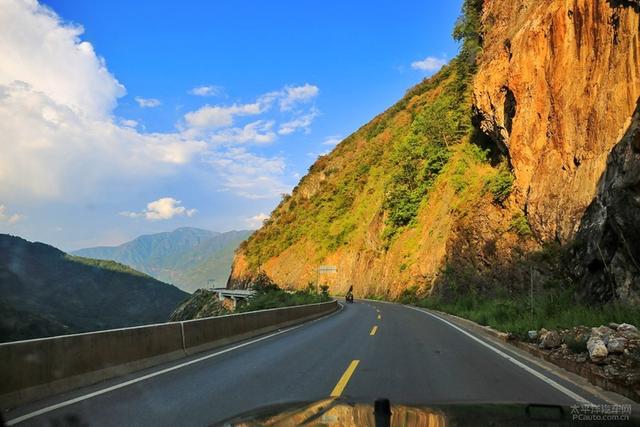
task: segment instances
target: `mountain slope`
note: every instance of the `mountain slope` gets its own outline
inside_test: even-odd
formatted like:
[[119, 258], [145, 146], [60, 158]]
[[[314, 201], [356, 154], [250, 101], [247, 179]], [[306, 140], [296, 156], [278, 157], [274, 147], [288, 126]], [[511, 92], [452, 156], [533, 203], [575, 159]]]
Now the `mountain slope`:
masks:
[[165, 322], [175, 307], [189, 295], [176, 288], [123, 265], [110, 261], [103, 261], [71, 256], [51, 246], [41, 243], [32, 243], [18, 237], [0, 234], [0, 340], [24, 339], [70, 332], [80, 332], [154, 323]]
[[280, 284], [301, 287], [316, 279], [315, 269], [322, 264], [337, 265], [337, 273], [324, 275], [321, 280], [328, 283], [334, 292], [345, 292], [352, 284], [357, 294], [397, 295], [408, 285], [428, 285], [437, 275], [447, 253], [447, 243], [457, 218], [466, 214], [475, 202], [491, 198], [485, 188], [498, 179], [510, 180], [510, 175], [498, 153], [493, 153], [494, 168], [485, 151], [472, 143], [473, 129], [471, 118], [471, 86], [475, 60], [479, 47], [479, 36], [472, 22], [460, 28], [460, 38], [465, 40], [461, 55], [433, 77], [415, 86], [395, 105], [343, 141], [329, 154], [318, 159], [290, 196], [281, 202], [264, 226], [241, 246], [234, 263], [229, 285], [242, 287], [261, 269]]
[[[466, 0], [453, 34], [463, 42], [459, 56], [434, 76], [411, 89], [398, 103], [340, 143], [329, 155], [320, 157], [292, 193], [273, 212], [267, 223], [239, 248], [228, 285], [242, 288], [262, 269], [278, 283], [300, 287], [315, 279], [318, 265], [336, 264], [338, 272], [320, 278], [340, 293], [353, 284], [357, 293], [394, 297], [411, 288], [424, 292], [462, 290], [473, 292], [513, 292], [525, 289], [534, 268], [542, 283], [587, 283], [590, 276], [601, 277], [587, 292], [591, 298], [608, 285], [605, 298], [640, 299], [639, 281], [629, 250], [612, 248], [604, 258], [624, 253], [626, 259], [617, 263], [619, 280], [608, 274], [610, 259], [594, 263], [572, 248], [587, 207], [597, 195], [598, 184], [607, 177], [607, 156], [629, 129], [640, 91], [639, 8], [632, 2], [601, 0], [543, 0]], [[640, 227], [637, 220], [614, 225], [626, 228], [633, 236]], [[596, 247], [585, 232], [577, 244]], [[573, 259], [564, 264], [566, 250]], [[634, 185], [626, 183], [628, 193]]]
[[249, 236], [250, 232], [245, 230], [221, 233], [195, 228], [180, 228], [173, 231], [142, 236], [116, 247], [99, 247], [83, 249], [73, 252], [75, 255], [116, 261], [125, 264], [165, 282], [172, 283], [186, 291], [191, 292], [207, 286], [212, 279], [216, 287], [224, 285], [229, 273], [234, 251], [241, 242]]

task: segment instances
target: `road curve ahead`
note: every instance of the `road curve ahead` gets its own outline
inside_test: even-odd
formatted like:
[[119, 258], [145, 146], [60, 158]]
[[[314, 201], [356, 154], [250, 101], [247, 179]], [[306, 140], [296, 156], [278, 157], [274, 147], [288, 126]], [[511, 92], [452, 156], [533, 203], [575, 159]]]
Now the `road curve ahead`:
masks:
[[577, 402], [606, 403], [595, 396], [504, 349], [499, 349], [489, 342], [426, 312], [396, 304], [357, 301], [347, 305], [339, 312], [294, 328], [170, 364], [20, 408], [3, 415], [10, 425], [49, 425], [53, 422], [75, 420], [93, 425], [147, 425], [152, 426], [207, 425], [262, 406], [286, 402], [312, 401], [339, 395], [362, 399], [389, 398], [392, 403], [421, 404], [476, 402], [541, 403], [571, 405]]

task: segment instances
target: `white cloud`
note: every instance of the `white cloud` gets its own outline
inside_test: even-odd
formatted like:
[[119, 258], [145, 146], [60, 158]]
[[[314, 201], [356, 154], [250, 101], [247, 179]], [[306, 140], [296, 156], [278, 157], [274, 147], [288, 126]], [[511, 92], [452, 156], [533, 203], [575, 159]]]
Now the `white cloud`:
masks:
[[260, 228], [263, 224], [269, 217], [270, 216], [262, 212], [258, 214], [251, 217], [246, 220], [248, 227], [252, 229], [256, 229]]
[[184, 164], [206, 148], [206, 143], [181, 133], [153, 134], [140, 133], [132, 127], [133, 121], [116, 122], [112, 114], [118, 98], [125, 94], [125, 88], [108, 72], [104, 60], [96, 55], [91, 44], [79, 40], [83, 28], [64, 23], [49, 9], [33, 1], [3, 0], [0, 16], [0, 62], [0, 133], [3, 143], [0, 158], [0, 197], [6, 200], [21, 199], [79, 198], [105, 190], [106, 185], [113, 182], [126, 182], [130, 187], [134, 181], [174, 173], [176, 165]]
[[278, 134], [283, 135], [288, 135], [298, 130], [302, 129], [305, 133], [309, 133], [310, 129], [309, 128], [313, 121], [319, 114], [318, 110], [314, 108], [306, 114], [297, 117], [290, 121], [284, 123], [279, 126]]
[[240, 147], [234, 147], [225, 151], [208, 153], [208, 161], [220, 179], [220, 184], [224, 190], [233, 192], [235, 194], [251, 199], [265, 199], [278, 197], [283, 193], [287, 193], [291, 190], [291, 186], [283, 183], [283, 179], [285, 168], [285, 160], [280, 157], [264, 157], [253, 154]]
[[317, 158], [321, 156], [324, 156], [330, 154], [330, 151], [324, 151], [324, 152], [317, 153], [319, 152], [309, 152], [308, 151], [307, 156], [314, 158]]
[[197, 212], [196, 209], [188, 209], [181, 205], [181, 201], [175, 199], [170, 197], [164, 197], [147, 204], [147, 209], [140, 212], [121, 212], [120, 215], [134, 218], [143, 217], [148, 220], [167, 220], [179, 216], [183, 216], [192, 217]]
[[439, 70], [442, 66], [446, 64], [446, 59], [429, 56], [422, 60], [413, 62], [411, 63], [411, 67], [414, 69], [430, 72]]
[[314, 98], [319, 94], [319, 87], [307, 83], [301, 86], [286, 86], [279, 94], [280, 99], [279, 104], [281, 111], [288, 111], [298, 104], [308, 102]]
[[260, 120], [248, 124], [241, 128], [227, 128], [211, 136], [210, 140], [213, 142], [224, 143], [250, 143], [248, 142], [263, 144], [273, 142], [276, 138], [276, 134], [271, 130], [274, 124], [274, 121], [268, 121]]
[[153, 108], [157, 107], [161, 105], [161, 101], [157, 99], [153, 98], [149, 98], [135, 97], [135, 100], [141, 108]]
[[5, 205], [1, 204], [0, 205], [0, 223], [7, 223], [11, 225], [12, 225], [24, 218], [24, 216], [20, 214], [12, 214], [8, 213]]
[[331, 147], [335, 146], [342, 141], [342, 137], [339, 135], [335, 135], [331, 136], [328, 136], [322, 143], [322, 145], [332, 146]]
[[[241, 104], [235, 103], [231, 105], [206, 105], [194, 111], [189, 112], [184, 115], [184, 123], [181, 127], [185, 128], [184, 132], [190, 135], [200, 135], [207, 130], [219, 128], [225, 128], [233, 126], [236, 117], [260, 115], [268, 111], [274, 103], [278, 103], [281, 111], [290, 111], [300, 103], [306, 103], [313, 99], [319, 92], [318, 86], [306, 84], [302, 86], [286, 86], [281, 90], [269, 92], [258, 97], [255, 102]], [[296, 118], [286, 123], [282, 124], [278, 133], [283, 134], [289, 134], [300, 128], [307, 130], [312, 121], [319, 113], [317, 109], [312, 108], [310, 113]], [[242, 132], [242, 127], [230, 131], [226, 131], [222, 134], [237, 134]], [[213, 138], [218, 140], [221, 138]]]
[[3, 145], [0, 160], [0, 197], [9, 198], [9, 194], [35, 198], [79, 197], [90, 194], [110, 181], [162, 175], [172, 172], [171, 165], [185, 164], [195, 155], [206, 148], [205, 142], [192, 139], [180, 134], [152, 134], [140, 133], [133, 128], [116, 124], [109, 120], [95, 119], [86, 114], [77, 113], [70, 108], [56, 103], [44, 93], [34, 91], [32, 87], [23, 83], [0, 86], [0, 134], [12, 143]]
[[34, 92], [46, 93], [53, 102], [71, 109], [75, 112], [95, 117], [108, 117], [115, 106], [117, 98], [122, 96], [126, 93], [125, 89], [106, 68], [105, 61], [96, 55], [91, 44], [87, 42], [82, 42], [79, 38], [83, 31], [82, 26], [65, 24], [50, 10], [34, 1], [3, 0], [0, 12], [0, 58], [0, 85], [6, 85], [15, 82], [27, 82]]
[[197, 96], [216, 96], [220, 94], [221, 90], [221, 88], [217, 86], [209, 85], [203, 85], [205, 86], [200, 86], [192, 88], [189, 92], [189, 94]]
[[[249, 198], [277, 198], [292, 187], [286, 183], [291, 174], [285, 175], [285, 160], [281, 157], [264, 157], [229, 145], [243, 143], [266, 143], [276, 140], [278, 130], [309, 128], [296, 108], [312, 101], [320, 92], [314, 85], [288, 86], [257, 98], [255, 102], [218, 106], [206, 106], [186, 114], [180, 128], [170, 133], [146, 133], [143, 126], [134, 120], [114, 117], [118, 99], [126, 94], [125, 88], [108, 70], [104, 59], [98, 56], [90, 43], [81, 40], [82, 27], [65, 23], [50, 9], [32, 0], [0, 0], [0, 136], [0, 199], [12, 204], [22, 201], [85, 201], [92, 197], [119, 194], [126, 188], [129, 196], [162, 178], [182, 173], [195, 158], [211, 166], [210, 172], [219, 180], [211, 179], [220, 189]], [[258, 116], [275, 106], [284, 111], [294, 111], [294, 118], [280, 127], [274, 120], [255, 120], [233, 127], [236, 118]], [[160, 101], [137, 97], [140, 106], [156, 105]], [[146, 211], [124, 213], [130, 216], [154, 216], [150, 207]], [[18, 221], [21, 214], [8, 214], [5, 207], [4, 220]], [[175, 204], [176, 209], [183, 208], [185, 216], [194, 211]]]
[[128, 119], [123, 119], [119, 121], [121, 125], [126, 127], [130, 127], [134, 128], [138, 126], [138, 122], [136, 120]]
[[226, 107], [222, 106], [211, 106], [207, 105], [195, 111], [187, 113], [184, 118], [189, 127], [198, 128], [215, 128], [231, 126], [234, 120], [234, 116], [244, 116], [257, 115], [263, 112], [265, 107], [258, 102], [249, 104], [235, 104]]

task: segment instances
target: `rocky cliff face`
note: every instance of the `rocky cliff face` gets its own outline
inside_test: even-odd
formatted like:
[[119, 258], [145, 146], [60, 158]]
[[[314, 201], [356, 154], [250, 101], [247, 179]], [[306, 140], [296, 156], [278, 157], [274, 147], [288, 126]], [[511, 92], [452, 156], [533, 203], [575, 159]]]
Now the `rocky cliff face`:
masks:
[[[486, 0], [482, 8], [482, 51], [478, 57], [476, 71], [467, 88], [460, 89], [461, 59], [456, 60], [439, 74], [410, 90], [404, 99], [338, 145], [330, 155], [320, 158], [288, 199], [283, 200], [264, 227], [253, 235], [238, 251], [228, 286], [244, 286], [258, 270], [264, 270], [278, 282], [299, 287], [316, 280], [315, 268], [324, 263], [338, 266], [338, 274], [321, 279], [338, 292], [353, 284], [357, 292], [395, 296], [412, 285], [428, 292], [435, 283], [440, 289], [453, 286], [446, 273], [455, 265], [461, 270], [496, 276], [509, 266], [548, 243], [574, 246], [572, 279], [582, 283], [587, 293], [603, 301], [614, 296], [632, 300], [640, 294], [637, 246], [638, 229], [638, 182], [637, 119], [632, 119], [640, 93], [640, 4], [634, 0]], [[445, 131], [428, 117], [434, 111], [442, 118], [456, 105], [440, 102], [454, 92], [462, 90], [467, 119], [477, 129], [466, 137], [433, 137]], [[394, 206], [389, 196], [399, 189], [409, 194], [402, 202], [418, 199], [417, 209], [409, 201], [399, 213], [410, 215], [406, 222], [394, 226]], [[416, 137], [427, 155], [414, 162], [405, 161], [416, 153], [405, 149]], [[491, 149], [493, 162], [487, 163], [476, 150], [478, 145]], [[444, 154], [434, 161], [431, 148], [445, 146]], [[441, 161], [442, 165], [433, 176], [422, 172]], [[457, 129], [467, 129], [465, 118], [457, 118]], [[428, 184], [415, 189], [412, 183], [426, 179]], [[504, 170], [510, 170], [514, 177], [512, 188]], [[524, 281], [521, 272], [514, 272], [514, 282]], [[406, 171], [412, 168], [420, 171], [413, 175]]]
[[637, 106], [630, 126], [622, 139], [613, 149], [607, 158], [606, 169], [599, 182], [597, 194], [583, 216], [574, 249], [575, 275], [580, 280], [586, 295], [595, 300], [606, 301], [615, 298], [640, 304], [640, 210], [640, 101]]
[[594, 196], [597, 183], [605, 168], [608, 154], [627, 129], [640, 92], [640, 19], [637, 2], [608, 0], [494, 0], [486, 2], [483, 16], [485, 43], [474, 85], [474, 103], [481, 128], [508, 152], [516, 179], [515, 202], [523, 206], [533, 231], [543, 240], [557, 239], [563, 243], [574, 237], [582, 215]]
[[575, 277], [583, 286], [587, 295], [602, 301], [615, 296], [632, 301], [638, 298], [640, 274], [633, 242], [640, 228], [637, 206], [639, 162], [637, 150], [633, 149], [637, 125], [632, 119], [640, 93], [640, 7], [636, 1], [577, 0], [571, 1], [494, 1], [486, 2], [483, 20], [486, 29], [485, 47], [474, 83], [474, 105], [478, 124], [509, 156], [516, 179], [513, 202], [522, 207], [535, 234], [540, 241], [572, 242], [580, 228], [574, 251]]

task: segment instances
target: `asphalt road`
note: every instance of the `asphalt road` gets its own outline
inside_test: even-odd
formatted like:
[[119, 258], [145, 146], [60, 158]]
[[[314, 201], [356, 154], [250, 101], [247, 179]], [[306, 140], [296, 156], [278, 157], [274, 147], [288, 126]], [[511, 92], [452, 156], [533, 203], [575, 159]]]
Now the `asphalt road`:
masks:
[[[362, 399], [389, 398], [392, 403], [423, 404], [470, 402], [497, 402], [542, 403], [571, 405], [581, 398], [593, 403], [605, 403], [582, 389], [503, 349], [498, 354], [486, 339], [471, 336], [429, 314], [399, 305], [358, 301], [335, 314], [236, 348], [232, 346], [192, 357], [185, 367], [183, 361], [155, 368], [133, 376], [103, 383], [15, 410], [5, 415], [7, 421], [44, 408], [45, 412], [25, 420], [19, 425], [46, 425], [64, 420], [76, 420], [94, 425], [147, 425], [152, 426], [207, 425], [256, 408], [276, 403], [320, 400], [334, 394]], [[75, 403], [52, 407], [76, 398]], [[169, 367], [177, 368], [154, 376]]]

